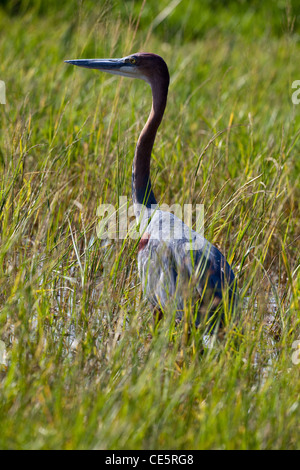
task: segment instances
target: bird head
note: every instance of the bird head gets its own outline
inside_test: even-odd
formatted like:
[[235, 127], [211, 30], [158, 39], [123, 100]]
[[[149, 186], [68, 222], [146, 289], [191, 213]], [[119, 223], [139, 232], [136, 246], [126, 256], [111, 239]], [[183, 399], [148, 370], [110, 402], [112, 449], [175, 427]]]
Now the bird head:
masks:
[[144, 80], [152, 86], [158, 80], [164, 80], [169, 85], [169, 75], [168, 68], [164, 60], [158, 55], [151, 53], [143, 53], [139, 52], [119, 59], [89, 59], [67, 60], [64, 62], [74, 65], [90, 69], [94, 69], [112, 74], [119, 75], [131, 78], [138, 78]]

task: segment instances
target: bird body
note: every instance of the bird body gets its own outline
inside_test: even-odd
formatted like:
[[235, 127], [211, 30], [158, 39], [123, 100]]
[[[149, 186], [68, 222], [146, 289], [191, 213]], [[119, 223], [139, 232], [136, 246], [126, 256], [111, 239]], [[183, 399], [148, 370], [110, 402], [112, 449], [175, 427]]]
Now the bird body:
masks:
[[218, 249], [198, 233], [190, 228], [181, 220], [172, 213], [163, 211], [158, 208], [147, 210], [141, 220], [141, 228], [144, 232], [139, 245], [138, 260], [138, 268], [144, 293], [154, 307], [163, 312], [167, 306], [176, 312], [176, 320], [181, 320], [186, 305], [190, 302], [194, 305], [201, 299], [195, 320], [197, 327], [201, 322], [202, 317], [210, 318], [218, 307], [222, 299], [224, 290], [229, 289], [231, 301], [234, 282], [234, 274], [228, 263]]
[[226, 298], [232, 311], [236, 298], [236, 290], [234, 273], [224, 257], [217, 248], [195, 231], [190, 228], [172, 213], [160, 210], [151, 187], [150, 172], [150, 163], [152, 150], [158, 128], [162, 120], [167, 101], [169, 82], [168, 68], [164, 60], [158, 55], [149, 53], [137, 53], [120, 59], [86, 59], [65, 61], [72, 64], [88, 68], [92, 68], [111, 73], [144, 80], [152, 87], [152, 107], [147, 121], [139, 137], [135, 151], [132, 170], [132, 197], [137, 221], [140, 226], [141, 239], [139, 243], [138, 260], [138, 268], [144, 293], [155, 309], [164, 312], [170, 307], [175, 313], [178, 320], [182, 318], [186, 306], [191, 302], [196, 311], [195, 318], [196, 327], [200, 324], [203, 318], [212, 318], [220, 309], [221, 300]]

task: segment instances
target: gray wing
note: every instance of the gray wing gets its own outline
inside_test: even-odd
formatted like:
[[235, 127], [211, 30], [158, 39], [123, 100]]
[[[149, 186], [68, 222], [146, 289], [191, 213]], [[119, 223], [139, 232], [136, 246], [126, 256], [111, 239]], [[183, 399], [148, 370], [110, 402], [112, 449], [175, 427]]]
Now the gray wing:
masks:
[[212, 301], [211, 305], [216, 306], [220, 303], [224, 289], [228, 286], [229, 301], [234, 294], [234, 275], [232, 269], [218, 249], [197, 233], [187, 228], [183, 222], [174, 216], [175, 229], [181, 223], [181, 237], [166, 237], [165, 232], [156, 230], [159, 225], [157, 219], [155, 225], [150, 223], [146, 229], [149, 237], [146, 243], [139, 252], [138, 259], [139, 271], [144, 293], [155, 307], [163, 309], [168, 305], [176, 309], [177, 317], [181, 317], [184, 307], [185, 299], [193, 297], [195, 301], [204, 295]]

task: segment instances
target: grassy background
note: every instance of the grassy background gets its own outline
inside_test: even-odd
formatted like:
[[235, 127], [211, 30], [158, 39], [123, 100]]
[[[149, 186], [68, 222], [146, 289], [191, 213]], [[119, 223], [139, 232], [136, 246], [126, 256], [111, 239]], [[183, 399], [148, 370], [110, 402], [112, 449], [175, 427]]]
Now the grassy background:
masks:
[[[300, 338], [299, 289], [299, 151], [300, 105], [292, 105], [292, 81], [300, 79], [300, 9], [298, 1], [200, 1], [54, 2], [9, 0], [0, 3], [0, 79], [7, 83], [7, 104], [0, 106], [0, 156], [1, 178], [0, 207], [1, 238], [0, 257], [0, 337], [7, 351], [0, 372], [0, 448], [32, 448], [179, 449], [214, 448], [237, 449], [299, 448], [299, 365], [292, 364], [293, 342]], [[186, 337], [185, 325], [175, 328], [169, 317], [153, 330], [151, 308], [142, 298], [137, 273], [135, 243], [130, 239], [106, 247], [96, 236], [96, 206], [106, 202], [118, 207], [118, 195], [130, 196], [131, 168], [134, 146], [151, 104], [151, 93], [144, 83], [70, 67], [62, 60], [74, 58], [117, 57], [141, 50], [153, 51], [163, 56], [169, 65], [171, 80], [168, 107], [156, 141], [152, 164], [152, 177], [157, 199], [170, 204], [203, 203], [205, 207], [205, 236], [219, 247], [234, 266], [241, 294], [241, 319], [237, 329], [229, 326], [224, 339], [203, 351], [201, 329]]]

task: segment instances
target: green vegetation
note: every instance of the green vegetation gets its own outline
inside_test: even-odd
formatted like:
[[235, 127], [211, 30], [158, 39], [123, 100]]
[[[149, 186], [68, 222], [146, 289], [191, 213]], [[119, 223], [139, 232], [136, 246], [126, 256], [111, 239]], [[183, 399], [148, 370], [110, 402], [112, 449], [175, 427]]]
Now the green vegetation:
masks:
[[[16, 1], [3, 1], [0, 7], [0, 79], [6, 82], [7, 104], [0, 106], [0, 156], [1, 178], [0, 207], [1, 238], [0, 255], [0, 339], [7, 350], [0, 371], [0, 448], [205, 449], [299, 449], [300, 393], [300, 365], [295, 365], [293, 343], [300, 338], [299, 295], [300, 291], [299, 244], [300, 105], [292, 104], [292, 82], [300, 79], [300, 15], [298, 2], [195, 1], [98, 2]], [[65, 65], [64, 59], [103, 57], [118, 57], [141, 50], [153, 51], [163, 56], [170, 67], [171, 82], [168, 107], [156, 141], [152, 164], [152, 175], [156, 197], [167, 204], [203, 203], [205, 207], [205, 236], [219, 247], [233, 265], [241, 293], [241, 318], [235, 329], [230, 322], [223, 338], [203, 348], [201, 328], [187, 336], [185, 323], [176, 328], [168, 316], [154, 329], [151, 308], [142, 298], [137, 271], [135, 242], [129, 239], [106, 246], [96, 237], [97, 207], [101, 202], [118, 206], [118, 195], [130, 195], [133, 148], [151, 106], [151, 93], [146, 84]]]

